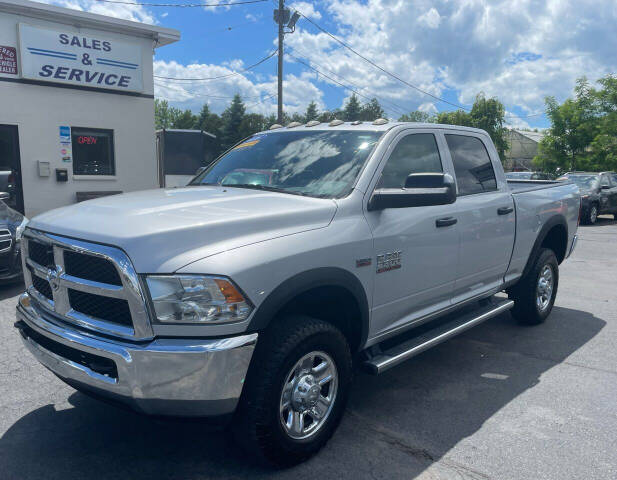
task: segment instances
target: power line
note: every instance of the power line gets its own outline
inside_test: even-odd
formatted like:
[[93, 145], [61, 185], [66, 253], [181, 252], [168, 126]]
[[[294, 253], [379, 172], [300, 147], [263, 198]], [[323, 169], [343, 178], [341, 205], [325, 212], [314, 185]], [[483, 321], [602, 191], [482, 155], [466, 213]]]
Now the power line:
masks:
[[151, 3], [129, 2], [121, 0], [97, 0], [95, 1], [106, 3], [119, 4], [143, 6], [156, 7], [176, 7], [183, 8], [206, 7], [220, 7], [229, 6], [251, 4], [265, 2], [269, 0], [247, 0], [235, 2], [221, 3], [215, 4], [193, 3], [189, 4], [183, 3], [184, 4], [168, 3], [164, 4], [158, 3]]
[[[229, 100], [234, 98], [234, 96], [224, 96], [212, 95], [208, 92], [202, 93], [201, 92], [196, 94], [197, 97], [203, 97], [212, 98], [216, 99]], [[188, 92], [183, 88], [176, 88], [175, 86], [169, 85], [155, 81], [154, 85], [158, 86], [158, 87], [172, 90], [180, 92]], [[241, 96], [242, 99], [247, 99], [260, 98], [263, 96], [262, 95], [246, 96]]]
[[[350, 85], [359, 90], [366, 90], [371, 95], [379, 100], [383, 103], [390, 105], [390, 109], [398, 110], [402, 114], [408, 113], [408, 109], [399, 105], [394, 102], [382, 98], [373, 92], [363, 87], [361, 87], [353, 83], [339, 74], [319, 64], [312, 59], [308, 59], [308, 55], [307, 55], [295, 47], [294, 50], [304, 56], [305, 59], [310, 62], [329, 72], [348, 84], [349, 85], [342, 85], [338, 82], [334, 82], [349, 90], [354, 90], [348, 86]], [[293, 55], [288, 54], [304, 65], [307, 66], [323, 76], [333, 81], [332, 79], [316, 69], [302, 62]], [[358, 94], [366, 98], [368, 97]], [[368, 99], [372, 101], [372, 98]]]
[[[395, 74], [387, 70], [374, 62], [357, 51], [345, 42], [334, 35], [299, 11], [297, 12], [306, 20], [318, 29], [349, 50], [362, 59], [387, 75], [397, 80], [407, 86], [415, 90], [436, 100], [466, 111], [472, 110], [468, 107], [454, 103], [430, 93], [406, 81]], [[505, 117], [512, 117], [521, 119], [528, 118], [544, 114], [544, 112], [540, 112], [525, 116], [519, 116], [515, 114], [506, 115]]]
[[236, 71], [231, 73], [213, 77], [197, 78], [170, 77], [154, 75], [154, 78], [166, 80], [178, 81], [182, 82], [187, 81], [208, 81], [231, 77], [248, 71], [254, 68], [263, 63], [277, 54], [278, 50], [276, 50], [270, 54], [266, 57], [251, 65], [241, 70]]
[[387, 75], [395, 79], [411, 88], [436, 100], [464, 110], [470, 110], [469, 108], [449, 101], [432, 94], [404, 80], [397, 75], [390, 72], [358, 52], [349, 45], [322, 27], [302, 13], [298, 11], [301, 16], [321, 31], [364, 60]]
[[[328, 79], [334, 83], [344, 88], [361, 97], [370, 101], [372, 98], [366, 95], [365, 95], [351, 87], [327, 75], [318, 69], [307, 63], [290, 53], [287, 54], [303, 65], [319, 74]], [[397, 106], [399, 113], [406, 113], [406, 111], [400, 107]]]

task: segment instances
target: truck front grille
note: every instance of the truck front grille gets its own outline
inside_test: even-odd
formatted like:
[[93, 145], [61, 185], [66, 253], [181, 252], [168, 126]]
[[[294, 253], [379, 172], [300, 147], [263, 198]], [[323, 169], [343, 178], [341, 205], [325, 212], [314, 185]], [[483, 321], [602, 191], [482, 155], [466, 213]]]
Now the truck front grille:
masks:
[[0, 229], [0, 252], [4, 252], [9, 250], [11, 248], [12, 244], [12, 236], [11, 232], [7, 229]]
[[152, 332], [143, 295], [138, 277], [125, 253], [116, 248], [52, 235], [26, 228], [23, 239], [24, 277], [28, 290], [38, 305], [52, 313], [53, 317], [73, 324], [78, 328], [97, 331], [108, 334], [135, 339], [152, 338]]
[[77, 311], [93, 317], [107, 320], [111, 322], [129, 326], [132, 326], [131, 314], [127, 300], [111, 298], [78, 291], [79, 290], [68, 289], [69, 302], [72, 308]]
[[103, 258], [83, 254], [71, 251], [64, 251], [65, 270], [67, 274], [84, 279], [112, 285], [121, 286], [122, 283], [117, 271], [111, 262]]
[[32, 277], [33, 286], [37, 291], [49, 300], [53, 300], [53, 295], [51, 287], [48, 281], [41, 278], [37, 276]]
[[29, 249], [29, 256], [32, 261], [43, 267], [48, 268], [53, 268], [54, 264], [53, 247], [49, 244], [45, 244], [35, 241], [29, 241], [28, 247]]

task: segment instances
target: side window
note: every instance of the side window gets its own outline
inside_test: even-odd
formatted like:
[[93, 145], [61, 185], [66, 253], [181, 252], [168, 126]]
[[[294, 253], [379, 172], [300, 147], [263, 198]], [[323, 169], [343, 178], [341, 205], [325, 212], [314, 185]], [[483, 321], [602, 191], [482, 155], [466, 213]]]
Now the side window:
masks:
[[399, 141], [392, 152], [382, 172], [380, 180], [378, 184], [378, 188], [404, 188], [405, 182], [408, 175], [412, 173], [422, 173], [443, 172], [442, 165], [435, 136], [427, 133], [417, 133], [408, 135]]
[[606, 186], [610, 187], [610, 182], [607, 174], [602, 174], [601, 177], [600, 183], [601, 187]]
[[612, 185], [613, 187], [617, 187], [617, 174], [613, 173], [612, 175], [611, 173]]
[[445, 134], [445, 135], [452, 158], [455, 170], [459, 196], [467, 195], [497, 190], [497, 187], [495, 175], [488, 152], [482, 141], [475, 137], [460, 135]]

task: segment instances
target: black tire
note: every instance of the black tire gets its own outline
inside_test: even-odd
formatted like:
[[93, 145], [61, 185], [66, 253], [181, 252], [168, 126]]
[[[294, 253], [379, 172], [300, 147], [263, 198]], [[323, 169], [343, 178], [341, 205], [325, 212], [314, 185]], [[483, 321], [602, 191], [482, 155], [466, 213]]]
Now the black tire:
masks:
[[[536, 258], [532, 267], [529, 271], [515, 286], [508, 290], [509, 298], [515, 301], [511, 314], [519, 323], [529, 325], [537, 325], [543, 323], [550, 314], [552, 310], [557, 292], [559, 280], [559, 270], [557, 258], [552, 250], [548, 249], [541, 249]], [[546, 266], [552, 270], [552, 288], [550, 298], [547, 305], [543, 308], [538, 305], [537, 298], [538, 294], [537, 290], [540, 277]]]
[[599, 209], [598, 204], [594, 203], [590, 205], [590, 206], [586, 213], [585, 218], [585, 223], [589, 225], [593, 225], [597, 223], [597, 218], [599, 214]]
[[[248, 453], [255, 456], [262, 463], [284, 467], [294, 465], [307, 459], [321, 449], [331, 437], [341, 420], [347, 400], [352, 376], [352, 359], [350, 349], [346, 338], [335, 326], [320, 320], [305, 316], [293, 315], [281, 319], [266, 332], [260, 336], [233, 425], [235, 439]], [[309, 438], [300, 440], [294, 439], [287, 434], [280, 419], [280, 404], [283, 385], [288, 381], [287, 376], [297, 362], [307, 354], [316, 351], [325, 352], [334, 362], [338, 376], [337, 388], [331, 409], [319, 429]]]

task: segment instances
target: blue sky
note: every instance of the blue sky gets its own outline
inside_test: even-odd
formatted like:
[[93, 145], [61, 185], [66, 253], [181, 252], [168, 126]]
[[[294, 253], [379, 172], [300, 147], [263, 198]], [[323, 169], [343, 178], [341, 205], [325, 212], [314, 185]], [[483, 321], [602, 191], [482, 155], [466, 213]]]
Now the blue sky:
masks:
[[[423, 90], [456, 105], [470, 106], [478, 92], [497, 97], [506, 105], [509, 126], [540, 128], [548, 126], [543, 110], [545, 96], [550, 95], [562, 100], [570, 96], [576, 78], [586, 74], [592, 81], [614, 71], [617, 64], [617, 37], [613, 26], [617, 24], [617, 3], [613, 0], [417, 0], [338, 0], [288, 1], [289, 8], [297, 10], [384, 68]], [[228, 74], [246, 68], [275, 50], [276, 26], [272, 19], [273, 2], [218, 8], [171, 8], [106, 3], [95, 0], [48, 0], [56, 4], [179, 29], [183, 38], [179, 43], [156, 49], [155, 75], [180, 78], [201, 78]], [[305, 19], [300, 19], [295, 33], [285, 36], [288, 52], [343, 84], [351, 86], [366, 97], [377, 96], [392, 119], [404, 112], [419, 109], [429, 112], [452, 110], [452, 106], [421, 93], [391, 78], [337, 43]], [[215, 112], [223, 111], [233, 93], [241, 93], [251, 111], [274, 114], [276, 107], [276, 57], [250, 71], [217, 81], [191, 82], [156, 79], [155, 94], [176, 106], [198, 111], [206, 101]], [[352, 91], [322, 76], [288, 56], [285, 60], [285, 107], [288, 112], [303, 111], [312, 99], [322, 109], [340, 108]], [[148, 0], [163, 3], [188, 3], [196, 0]]]

